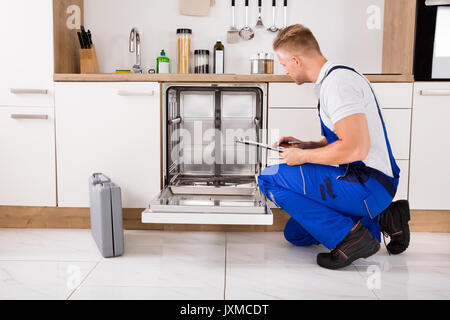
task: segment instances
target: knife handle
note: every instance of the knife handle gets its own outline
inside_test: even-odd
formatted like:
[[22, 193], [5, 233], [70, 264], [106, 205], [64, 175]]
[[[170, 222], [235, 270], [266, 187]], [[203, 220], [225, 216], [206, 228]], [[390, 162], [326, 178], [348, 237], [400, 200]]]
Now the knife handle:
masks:
[[90, 30], [88, 30], [87, 34], [88, 36], [89, 42], [89, 46], [90, 48], [93, 43], [92, 40], [92, 36]]
[[81, 49], [84, 49], [84, 46], [83, 41], [81, 35], [81, 33], [79, 32], [77, 32], [78, 37]]

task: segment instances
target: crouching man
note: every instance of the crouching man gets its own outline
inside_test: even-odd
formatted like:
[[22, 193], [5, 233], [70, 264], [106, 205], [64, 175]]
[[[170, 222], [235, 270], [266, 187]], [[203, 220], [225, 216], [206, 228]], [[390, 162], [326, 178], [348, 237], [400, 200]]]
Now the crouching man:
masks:
[[318, 254], [317, 262], [320, 266], [331, 269], [343, 268], [358, 258], [366, 258], [378, 252], [382, 232], [392, 238], [387, 248], [391, 254], [402, 253], [409, 246], [409, 206], [406, 200], [392, 202], [398, 186], [400, 170], [394, 159], [378, 101], [368, 80], [352, 68], [330, 62], [322, 55], [317, 40], [308, 28], [297, 24], [288, 27], [279, 32], [273, 43], [273, 48], [286, 73], [299, 85], [309, 81], [315, 84], [315, 92], [319, 102], [318, 113], [324, 139], [317, 142], [305, 142], [292, 137], [282, 137], [277, 144], [285, 149], [280, 153], [286, 164], [266, 167], [258, 178], [258, 183], [262, 192], [291, 216], [284, 233], [287, 240], [296, 245], [303, 246], [322, 243], [331, 252]]

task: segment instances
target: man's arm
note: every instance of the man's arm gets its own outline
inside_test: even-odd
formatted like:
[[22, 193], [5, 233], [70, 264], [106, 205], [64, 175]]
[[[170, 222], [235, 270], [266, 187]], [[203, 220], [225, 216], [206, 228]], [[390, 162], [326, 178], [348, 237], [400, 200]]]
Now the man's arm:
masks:
[[[302, 141], [293, 137], [289, 136], [287, 137], [283, 137], [279, 139], [278, 144], [275, 143], [274, 146], [281, 146], [284, 148], [294, 148], [309, 149], [313, 149], [323, 147], [327, 145], [328, 143], [325, 137], [322, 140], [318, 141]], [[298, 144], [288, 144], [288, 142], [298, 142]]]
[[314, 149], [309, 149], [305, 150], [296, 148], [290, 148], [279, 154], [285, 159], [287, 165], [300, 165], [304, 163], [314, 163], [328, 165], [333, 165], [350, 163], [356, 161], [361, 161], [366, 158], [370, 148], [370, 138], [366, 116], [362, 112], [348, 116], [337, 122], [334, 126], [339, 140], [333, 143]]

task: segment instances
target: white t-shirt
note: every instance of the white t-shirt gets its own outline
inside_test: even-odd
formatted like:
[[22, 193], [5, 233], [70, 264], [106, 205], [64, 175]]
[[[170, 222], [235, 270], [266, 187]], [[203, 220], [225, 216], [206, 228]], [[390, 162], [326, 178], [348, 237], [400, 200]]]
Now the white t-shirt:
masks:
[[392, 170], [382, 124], [374, 97], [368, 81], [358, 74], [350, 70], [342, 69], [335, 70], [324, 79], [325, 75], [335, 64], [328, 61], [322, 68], [314, 88], [316, 96], [320, 101], [320, 115], [325, 126], [335, 133], [335, 129], [334, 124], [344, 118], [354, 114], [363, 113], [366, 115], [370, 138], [370, 149], [368, 155], [363, 161], [365, 165], [371, 167], [380, 171], [393, 178]]

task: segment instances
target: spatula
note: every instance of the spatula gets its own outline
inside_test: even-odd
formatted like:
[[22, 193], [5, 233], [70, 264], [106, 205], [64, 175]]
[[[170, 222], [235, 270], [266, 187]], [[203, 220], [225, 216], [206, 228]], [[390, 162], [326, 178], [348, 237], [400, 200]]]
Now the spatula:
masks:
[[236, 43], [240, 41], [239, 35], [239, 31], [236, 27], [235, 20], [235, 0], [233, 0], [231, 1], [232, 11], [232, 24], [229, 31], [227, 33], [227, 42], [230, 43]]

